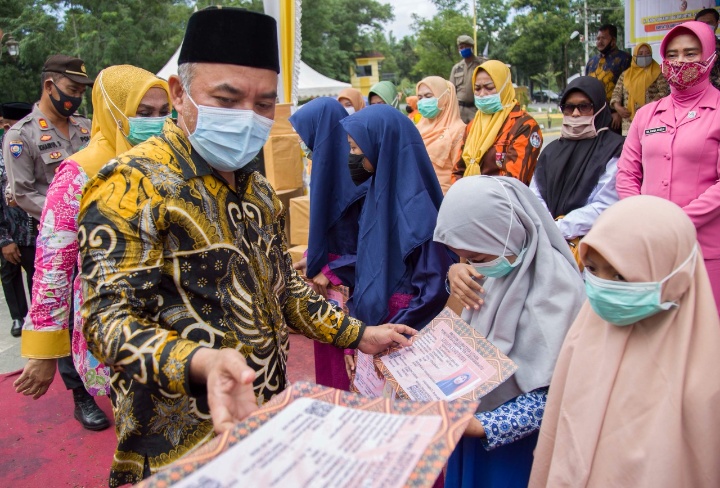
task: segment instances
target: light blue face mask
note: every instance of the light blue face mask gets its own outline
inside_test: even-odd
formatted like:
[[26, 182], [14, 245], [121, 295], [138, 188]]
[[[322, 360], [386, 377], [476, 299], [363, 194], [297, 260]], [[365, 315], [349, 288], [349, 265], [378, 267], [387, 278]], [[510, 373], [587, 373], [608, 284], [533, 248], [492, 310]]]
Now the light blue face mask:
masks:
[[112, 110], [109, 112], [128, 141], [134, 146], [145, 141], [151, 137], [161, 133], [167, 116], [157, 117], [127, 117], [123, 112], [113, 101], [104, 88], [103, 77], [103, 71], [95, 82], [100, 88], [103, 96], [107, 104], [112, 106], [119, 115], [128, 120], [129, 133], [125, 135], [122, 123], [116, 118]]
[[189, 91], [186, 89], [190, 101], [199, 109], [195, 131], [187, 137], [194, 149], [214, 168], [220, 171], [235, 171], [242, 168], [252, 161], [267, 141], [274, 121], [256, 114], [253, 110], [230, 109], [197, 105], [191, 97]]
[[517, 257], [514, 263], [510, 263], [506, 256], [501, 256], [489, 262], [481, 263], [472, 263], [477, 272], [485, 276], [493, 278], [499, 278], [507, 275], [516, 267], [521, 263], [526, 250], [524, 247]]
[[508, 192], [504, 185], [498, 180], [496, 180], [502, 187], [507, 197], [510, 208], [510, 222], [508, 232], [502, 254], [497, 258], [489, 262], [481, 263], [471, 263], [477, 272], [487, 277], [496, 278], [503, 277], [507, 275], [522, 262], [526, 250], [525, 243], [523, 243], [522, 250], [517, 256], [514, 262], [510, 263], [505, 254], [510, 237], [514, 218], [514, 209], [512, 201]]
[[498, 91], [495, 94], [483, 96], [474, 95], [474, 102], [476, 107], [482, 112], [486, 114], [491, 115], [498, 112], [504, 108], [500, 95], [509, 81], [509, 77]]
[[160, 134], [167, 118], [167, 116], [160, 117], [132, 117], [128, 118], [129, 126], [129, 133], [127, 137], [128, 140], [131, 144], [136, 145], [147, 140], [151, 137]]
[[689, 263], [693, 262], [697, 254], [697, 244], [695, 246], [689, 257], [677, 268], [660, 282], [623, 282], [602, 279], [585, 270], [585, 283], [588, 300], [595, 313], [607, 322], [619, 326], [627, 326], [678, 305], [674, 302], [661, 302], [662, 284], [668, 280]]
[[440, 99], [448, 93], [447, 89], [440, 97], [423, 98], [418, 101], [418, 110], [423, 117], [428, 119], [432, 119], [438, 116], [441, 111], [438, 104]]
[[484, 96], [482, 97], [475, 95], [474, 100], [475, 106], [481, 111], [486, 114], [490, 115], [498, 112], [503, 109], [503, 105], [500, 98], [500, 93]]

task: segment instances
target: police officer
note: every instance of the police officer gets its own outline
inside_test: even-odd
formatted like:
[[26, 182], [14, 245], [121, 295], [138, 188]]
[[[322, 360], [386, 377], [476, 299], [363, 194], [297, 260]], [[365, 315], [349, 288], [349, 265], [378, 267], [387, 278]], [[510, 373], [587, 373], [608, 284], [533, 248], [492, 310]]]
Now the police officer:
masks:
[[[0, 276], [5, 297], [12, 320], [11, 335], [18, 338], [21, 334], [24, 318], [28, 312], [28, 306], [21, 271], [25, 270], [28, 287], [31, 291], [34, 272], [35, 243], [37, 235], [37, 221], [24, 211], [15, 205], [12, 200], [6, 200], [5, 193], [7, 186], [7, 178], [1, 149], [0, 152]], [[29, 114], [32, 109], [32, 105], [24, 102], [13, 102], [0, 105], [0, 127], [5, 131], [9, 130], [15, 123]], [[2, 147], [3, 135], [0, 139], [0, 147]]]
[[[36, 219], [40, 219], [48, 188], [60, 163], [83, 147], [90, 139], [90, 121], [73, 115], [80, 105], [87, 87], [92, 85], [93, 81], [87, 74], [84, 63], [81, 59], [64, 55], [53, 55], [46, 60], [42, 74], [42, 92], [40, 101], [34, 106], [32, 112], [9, 130], [4, 139], [3, 153], [12, 195], [17, 205]], [[87, 430], [102, 430], [110, 425], [109, 420], [85, 389], [70, 356], [57, 359], [57, 367], [67, 388], [72, 390], [75, 404], [74, 416]], [[22, 356], [31, 358], [25, 369], [27, 374], [46, 374], [56, 366], [54, 360], [43, 361], [42, 351], [32, 351], [21, 348]], [[71, 331], [73, 315], [71, 311], [69, 324]], [[66, 338], [55, 337], [54, 340], [70, 340]], [[57, 331], [64, 334], [69, 331]], [[54, 333], [50, 331], [42, 334]]]
[[33, 108], [31, 114], [19, 121], [6, 135], [3, 150], [11, 189], [18, 205], [36, 219], [40, 219], [48, 187], [54, 176], [56, 169], [63, 160], [76, 152], [90, 140], [90, 123], [88, 119], [72, 116], [82, 102], [82, 97], [87, 87], [93, 85], [93, 80], [88, 77], [83, 60], [63, 55], [54, 55], [47, 60], [44, 66], [42, 76], [42, 93], [40, 101]]
[[474, 88], [472, 84], [472, 77], [475, 70], [478, 66], [488, 59], [476, 56], [473, 52], [474, 44], [473, 38], [467, 35], [462, 35], [457, 38], [458, 50], [463, 59], [452, 67], [449, 80], [455, 85], [459, 106], [461, 119], [467, 124], [474, 118], [477, 109], [474, 103]]

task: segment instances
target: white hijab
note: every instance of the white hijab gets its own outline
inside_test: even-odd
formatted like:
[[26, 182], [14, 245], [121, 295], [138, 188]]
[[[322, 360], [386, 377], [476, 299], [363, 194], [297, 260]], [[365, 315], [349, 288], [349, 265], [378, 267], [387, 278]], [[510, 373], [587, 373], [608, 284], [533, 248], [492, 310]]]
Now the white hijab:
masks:
[[434, 235], [434, 240], [457, 249], [492, 255], [517, 255], [525, 248], [523, 259], [508, 275], [498, 278], [488, 278], [484, 284], [486, 295], [479, 311], [463, 311], [462, 318], [520, 366], [513, 377], [482, 399], [479, 411], [490, 411], [521, 394], [549, 385], [558, 355], [566, 334], [585, 300], [584, 285], [572, 254], [552, 219], [534, 194], [519, 180], [507, 177], [471, 176], [462, 179], [451, 187], [441, 206]]

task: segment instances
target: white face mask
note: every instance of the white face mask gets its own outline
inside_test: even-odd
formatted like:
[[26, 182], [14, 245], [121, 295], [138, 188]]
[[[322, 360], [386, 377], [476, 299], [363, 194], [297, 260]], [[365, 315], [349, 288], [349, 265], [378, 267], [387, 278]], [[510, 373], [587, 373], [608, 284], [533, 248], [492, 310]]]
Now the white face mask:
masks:
[[247, 165], [259, 152], [267, 141], [274, 121], [256, 114], [253, 110], [230, 109], [197, 105], [186, 88], [188, 98], [198, 110], [198, 116], [195, 131], [187, 137], [194, 148], [213, 168], [222, 171], [235, 171]]
[[355, 113], [355, 110], [353, 106], [349, 106], [349, 107], [346, 106], [344, 107], [348, 114], [349, 115], [351, 115]]

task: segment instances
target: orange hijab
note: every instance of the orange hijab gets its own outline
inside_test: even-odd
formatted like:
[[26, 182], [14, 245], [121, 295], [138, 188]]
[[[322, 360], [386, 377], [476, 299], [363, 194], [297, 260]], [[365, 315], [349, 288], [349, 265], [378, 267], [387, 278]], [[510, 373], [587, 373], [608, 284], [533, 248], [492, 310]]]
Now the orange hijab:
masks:
[[339, 102], [342, 99], [346, 99], [350, 101], [356, 112], [364, 108], [365, 108], [365, 102], [362, 93], [358, 90], [354, 88], [346, 88], [340, 92], [337, 98]]
[[458, 162], [462, 153], [462, 141], [466, 125], [460, 117], [457, 97], [454, 85], [448, 81], [438, 76], [429, 76], [417, 83], [416, 91], [423, 85], [429, 88], [438, 100], [438, 106], [441, 110], [440, 114], [432, 119], [423, 118], [416, 124], [425, 145], [440, 183], [443, 194], [447, 192], [451, 184], [452, 171], [454, 164]]
[[720, 398], [720, 323], [708, 276], [700, 250], [692, 261], [685, 263], [698, 245], [694, 225], [680, 207], [664, 199], [651, 196], [635, 196], [616, 203], [601, 215], [579, 246], [582, 257], [590, 246], [599, 253], [627, 280], [633, 282], [658, 282], [680, 268], [662, 287], [661, 301], [674, 301], [678, 306], [625, 327], [616, 326], [602, 320], [586, 302], [568, 333], [554, 371], [530, 480], [529, 487], [720, 487], [720, 463], [716, 460], [720, 449], [720, 418], [716, 401]]
[[652, 54], [652, 49], [650, 45], [646, 43], [642, 43], [635, 46], [633, 53], [631, 65], [624, 73], [623, 85], [628, 94], [628, 103], [626, 108], [630, 113], [630, 121], [634, 118], [636, 110], [646, 104], [646, 95], [648, 87], [661, 75], [661, 67], [654, 59], [648, 67], [643, 68], [637, 65], [637, 58], [639, 49], [644, 46], [648, 47]]

